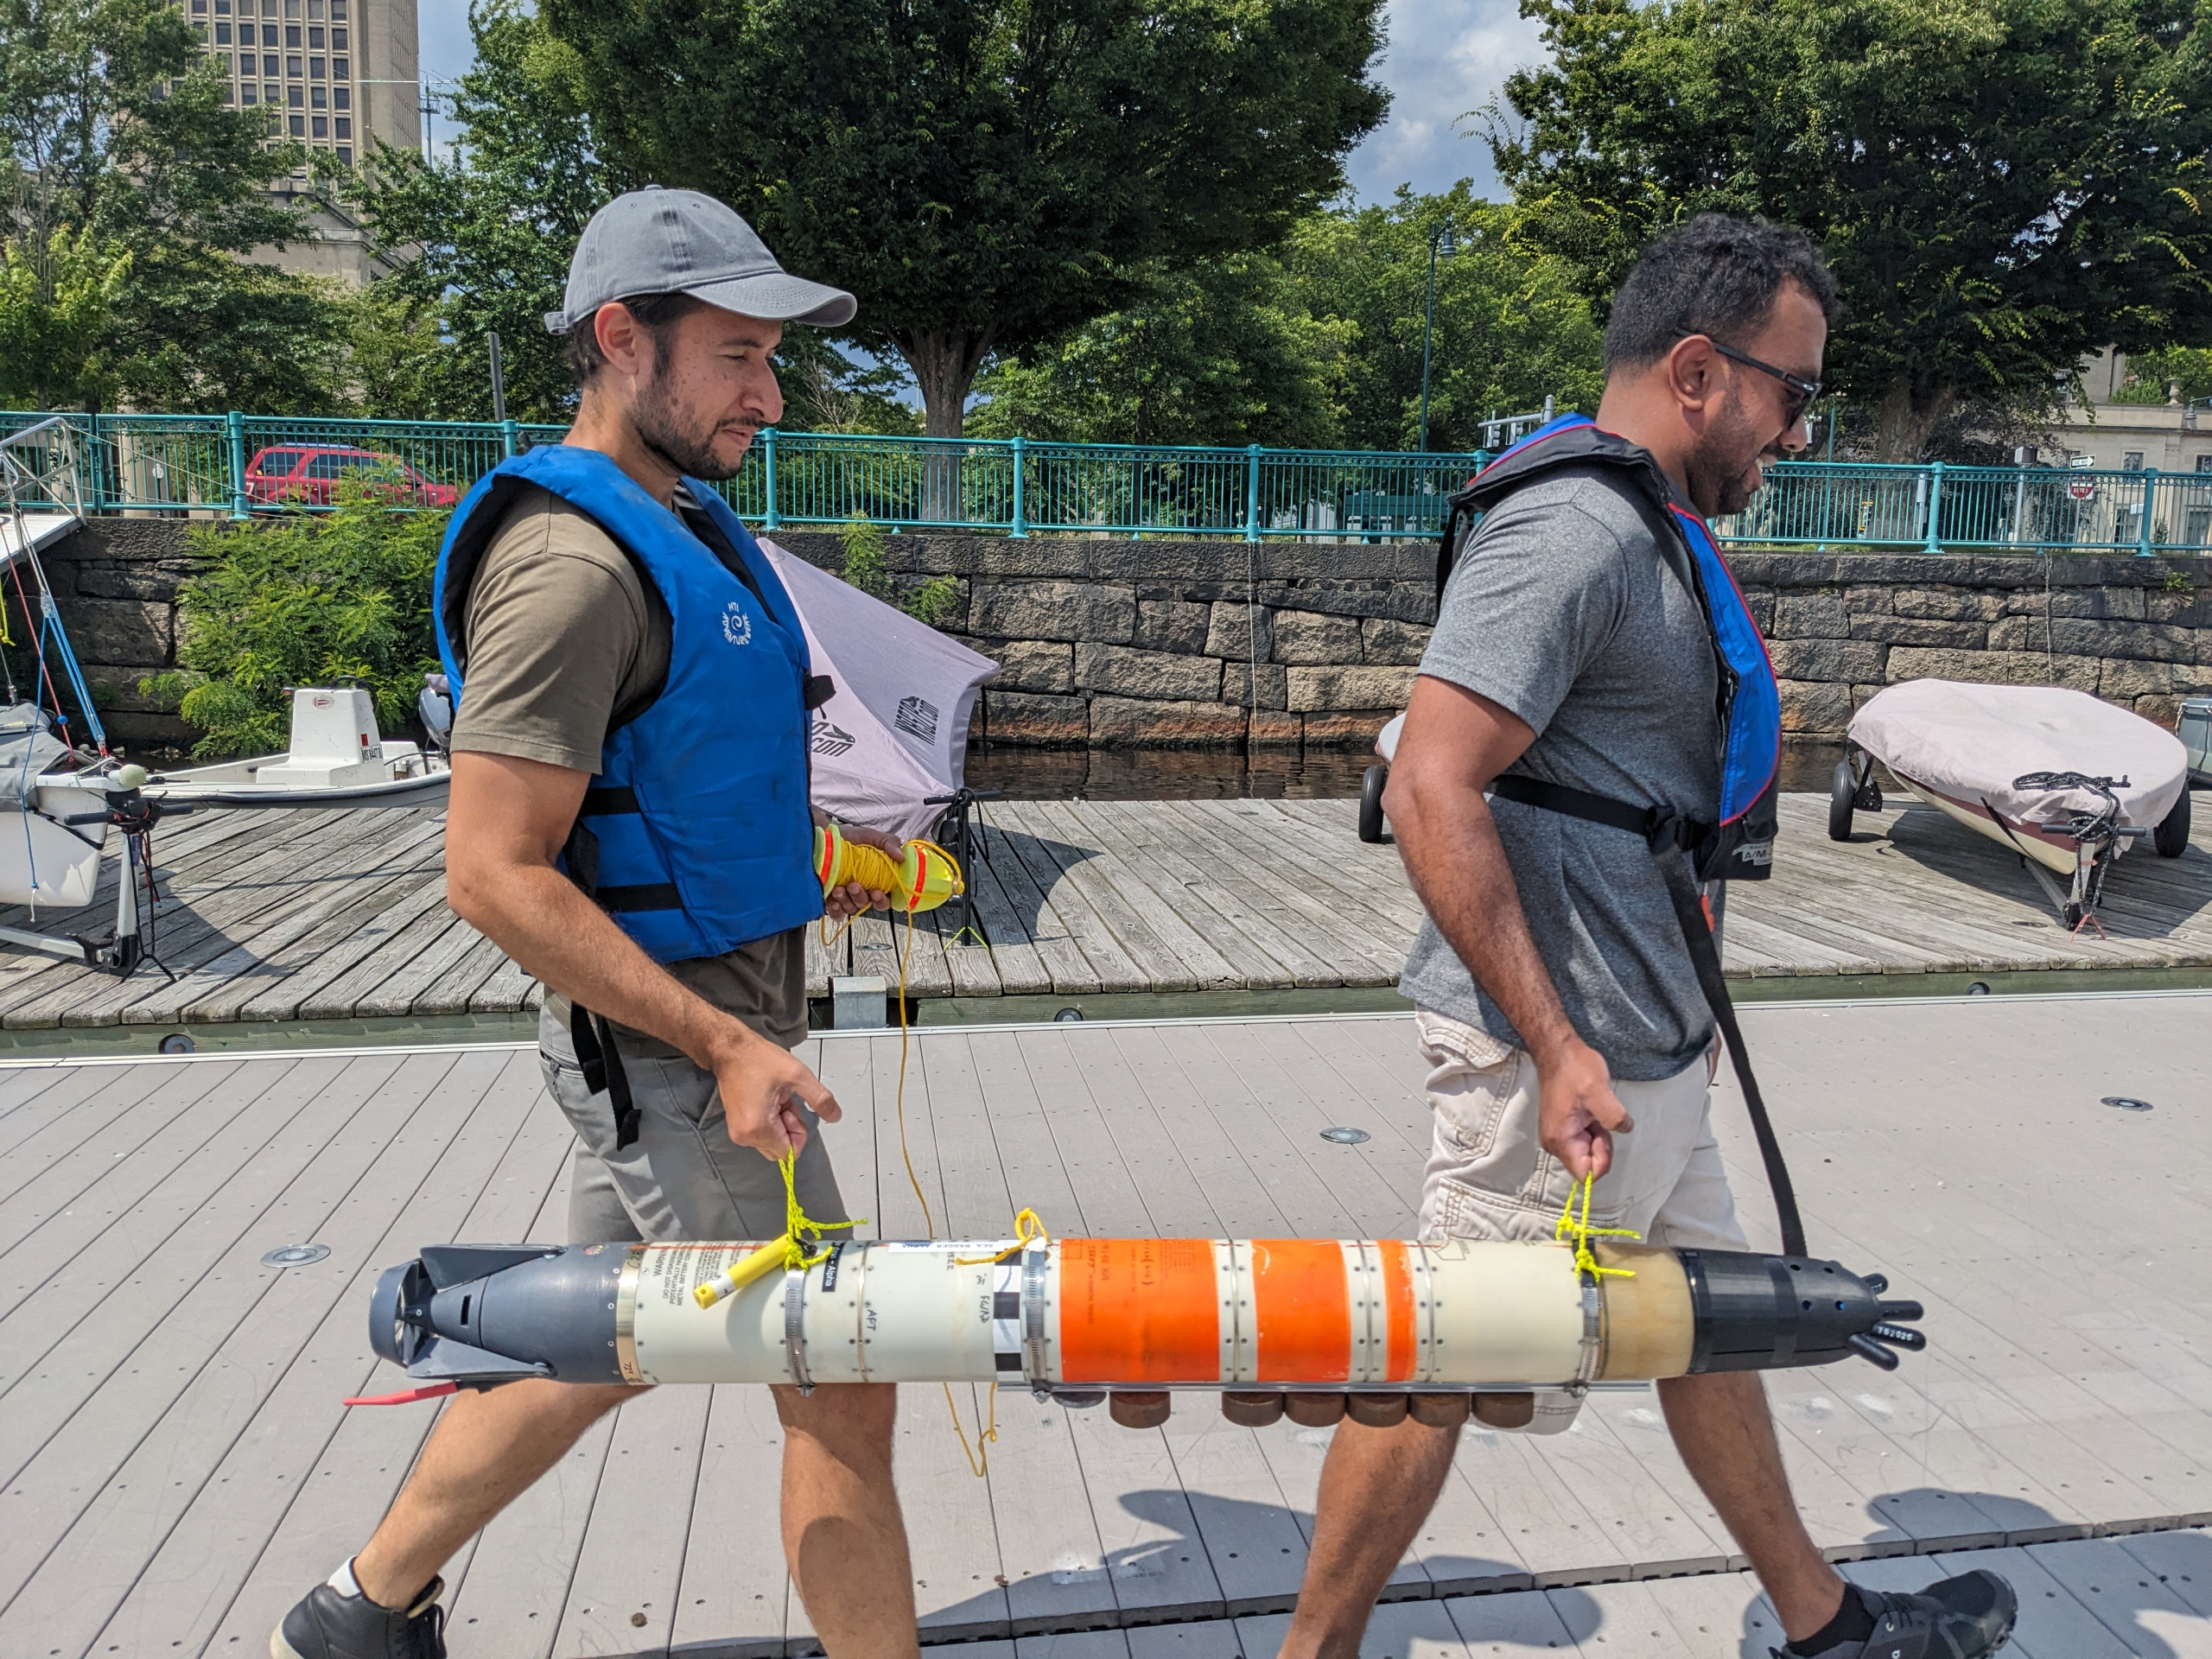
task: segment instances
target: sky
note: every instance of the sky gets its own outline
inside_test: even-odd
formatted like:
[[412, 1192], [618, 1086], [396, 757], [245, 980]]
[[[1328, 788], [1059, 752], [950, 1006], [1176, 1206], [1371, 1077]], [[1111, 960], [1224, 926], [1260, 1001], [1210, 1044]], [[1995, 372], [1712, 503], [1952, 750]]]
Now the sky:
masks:
[[[1346, 171], [1361, 201], [1387, 200], [1402, 182], [1424, 192], [1443, 191], [1462, 177], [1474, 179], [1478, 194], [1498, 194], [1488, 153], [1474, 124], [1462, 118], [1497, 97], [1508, 72], [1541, 55], [1536, 28], [1518, 16], [1517, 0], [1389, 0], [1389, 45], [1377, 76], [1394, 95], [1389, 118], [1352, 154]], [[423, 71], [432, 79], [458, 75], [472, 60], [465, 0], [417, 0]], [[439, 140], [449, 137], [440, 123]]]

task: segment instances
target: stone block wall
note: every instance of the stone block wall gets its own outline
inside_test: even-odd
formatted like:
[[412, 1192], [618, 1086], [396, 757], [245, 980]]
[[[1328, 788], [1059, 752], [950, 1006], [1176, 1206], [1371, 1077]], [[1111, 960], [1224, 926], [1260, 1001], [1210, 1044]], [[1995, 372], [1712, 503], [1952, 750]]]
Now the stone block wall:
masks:
[[[103, 723], [114, 744], [133, 751], [188, 749], [200, 734], [175, 715], [174, 707], [141, 695], [138, 681], [175, 665], [177, 586], [194, 569], [184, 524], [168, 518], [111, 517], [95, 518], [40, 554]], [[21, 620], [10, 594], [11, 628], [20, 634]]]
[[[1433, 553], [1428, 544], [899, 536], [890, 542], [892, 569], [902, 582], [953, 576], [961, 599], [950, 632], [1004, 665], [988, 690], [988, 727], [993, 741], [1044, 747], [1368, 747], [1381, 724], [1402, 708], [1429, 631]], [[834, 535], [785, 531], [774, 537], [784, 547], [832, 571], [842, 564], [842, 545]]]
[[[1004, 665], [988, 691], [988, 729], [994, 741], [1043, 747], [1363, 747], [1405, 701], [1430, 629], [1433, 552], [1430, 545], [905, 535], [889, 540], [893, 579], [907, 585], [950, 575], [959, 594], [951, 632]], [[2183, 696], [2212, 694], [2212, 559], [1829, 554], [1742, 550], [1728, 558], [1767, 639], [1782, 684], [1785, 731], [1804, 741], [1840, 739], [1855, 709], [1884, 685], [1916, 677], [2069, 686], [2091, 692], [2172, 728]], [[143, 747], [188, 746], [194, 730], [137, 692], [138, 679], [175, 664], [176, 586], [193, 564], [181, 522], [103, 518], [42, 555], [89, 678], [103, 689], [102, 718], [118, 741]], [[835, 535], [785, 530], [775, 537], [787, 549], [833, 572], [843, 556]]]
[[[900, 537], [891, 540], [893, 569], [906, 582], [952, 575], [962, 588], [957, 633], [1006, 666], [989, 690], [990, 734], [996, 741], [1065, 747], [1295, 745], [1365, 747], [1382, 721], [1402, 706], [1430, 628], [1433, 554], [1430, 545]], [[2212, 560], [2062, 556], [1828, 554], [1741, 550], [1728, 556], [1769, 643], [1782, 687], [1786, 733], [1804, 741], [1840, 740], [1854, 709], [1884, 685], [1917, 677], [2070, 686], [2131, 708], [2171, 729], [2182, 696], [2212, 693]], [[842, 556], [834, 536], [782, 532], [782, 544], [833, 571]]]
[[1728, 557], [1764, 632], [1781, 683], [1785, 733], [1809, 741], [1840, 738], [1855, 709], [1886, 685], [1922, 677], [1982, 683], [2062, 685], [2096, 695], [2172, 729], [2182, 697], [2212, 694], [2212, 560], [2067, 556], [2044, 559], [1999, 555], [1851, 555], [1743, 551]]

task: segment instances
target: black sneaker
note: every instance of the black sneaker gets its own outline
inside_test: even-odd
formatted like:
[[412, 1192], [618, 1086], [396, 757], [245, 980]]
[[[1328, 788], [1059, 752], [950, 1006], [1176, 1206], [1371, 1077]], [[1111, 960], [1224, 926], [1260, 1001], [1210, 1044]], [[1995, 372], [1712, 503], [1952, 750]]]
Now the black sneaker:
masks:
[[269, 1643], [272, 1659], [448, 1659], [442, 1636], [444, 1614], [436, 1599], [443, 1588], [442, 1578], [435, 1578], [406, 1610], [387, 1609], [362, 1594], [345, 1595], [327, 1582], [317, 1586], [286, 1615]]
[[[2017, 1597], [2006, 1580], [1980, 1569], [1932, 1585], [1920, 1593], [1878, 1592], [1859, 1587], [1857, 1592], [1876, 1622], [1873, 1634], [1863, 1641], [1847, 1641], [1819, 1650], [1811, 1659], [1978, 1659], [1998, 1651], [2008, 1640], [2017, 1616]], [[1775, 1659], [1793, 1659], [1793, 1653], [1774, 1649]]]

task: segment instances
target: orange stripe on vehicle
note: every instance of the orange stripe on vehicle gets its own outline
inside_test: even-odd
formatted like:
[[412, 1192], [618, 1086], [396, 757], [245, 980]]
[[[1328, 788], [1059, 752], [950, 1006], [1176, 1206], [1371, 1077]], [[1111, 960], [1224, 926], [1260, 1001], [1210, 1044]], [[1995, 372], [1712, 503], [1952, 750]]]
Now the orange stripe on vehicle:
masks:
[[1343, 1248], [1335, 1241], [1255, 1240], [1250, 1243], [1259, 1381], [1268, 1382], [1324, 1382], [1348, 1381], [1351, 1374], [1350, 1296]]
[[1386, 1380], [1395, 1383], [1412, 1381], [1415, 1370], [1415, 1327], [1414, 1289], [1409, 1247], [1404, 1241], [1384, 1241], [1378, 1243], [1382, 1268], [1384, 1304], [1387, 1317]]
[[1213, 1248], [1206, 1240], [1072, 1239], [1062, 1241], [1058, 1249], [1060, 1370], [1063, 1380], [1072, 1382], [1213, 1382], [1221, 1378], [1219, 1300]]

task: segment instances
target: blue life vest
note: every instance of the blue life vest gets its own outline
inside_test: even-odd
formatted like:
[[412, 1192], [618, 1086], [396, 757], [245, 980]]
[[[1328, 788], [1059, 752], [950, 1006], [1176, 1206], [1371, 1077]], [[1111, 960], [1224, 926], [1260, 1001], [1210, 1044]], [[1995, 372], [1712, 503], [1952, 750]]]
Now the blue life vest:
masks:
[[741, 523], [709, 485], [686, 479], [687, 490], [744, 568], [742, 575], [601, 452], [567, 445], [541, 447], [505, 461], [473, 488], [456, 511], [437, 560], [434, 601], [437, 645], [458, 712], [465, 695], [463, 633], [468, 592], [486, 549], [525, 485], [544, 489], [591, 518], [632, 558], [666, 606], [673, 626], [668, 675], [652, 704], [608, 733], [562, 862], [563, 869], [657, 962], [718, 956], [822, 916], [822, 887], [812, 873], [809, 781], [808, 656], [798, 613], [774, 571]]
[[1716, 802], [1649, 804], [1624, 803], [1508, 772], [1496, 780], [1496, 792], [1529, 804], [1643, 833], [1656, 852], [1669, 845], [1689, 849], [1699, 880], [1758, 880], [1769, 876], [1777, 823], [1776, 798], [1781, 736], [1778, 688], [1764, 641], [1704, 521], [1679, 505], [1670, 481], [1648, 451], [1598, 427], [1586, 416], [1569, 414], [1511, 444], [1452, 499], [1438, 558], [1437, 590], [1440, 605], [1451, 569], [1474, 520], [1529, 480], [1566, 468], [1598, 465], [1618, 468], [1634, 480], [1649, 503], [1654, 522], [1670, 527], [1686, 550], [1694, 595], [1707, 623], [1716, 659], [1718, 735], [1721, 752], [1721, 790]]

